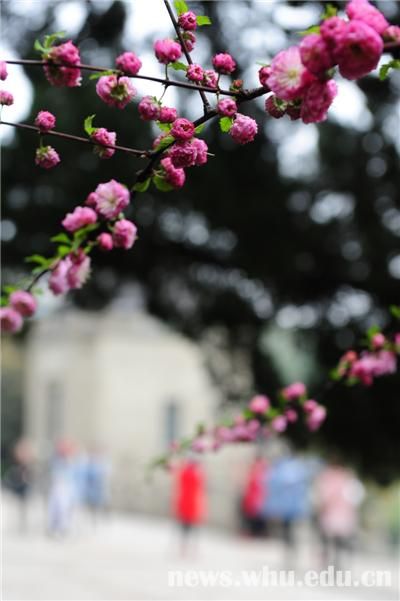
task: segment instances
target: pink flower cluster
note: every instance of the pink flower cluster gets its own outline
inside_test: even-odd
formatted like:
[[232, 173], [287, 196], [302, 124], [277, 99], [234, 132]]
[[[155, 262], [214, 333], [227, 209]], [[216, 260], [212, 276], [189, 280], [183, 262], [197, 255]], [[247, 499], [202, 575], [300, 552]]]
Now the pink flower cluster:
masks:
[[258, 130], [257, 122], [252, 118], [239, 113], [237, 113], [235, 119], [231, 128], [229, 132], [234, 141], [240, 144], [245, 144], [253, 141]]
[[96, 128], [90, 136], [91, 140], [96, 143], [94, 150], [99, 156], [100, 158], [105, 159], [111, 158], [115, 153], [115, 148], [111, 148], [108, 146], [115, 146], [116, 142], [116, 132], [111, 132], [104, 128]]
[[96, 91], [99, 97], [108, 105], [115, 108], [124, 109], [129, 102], [133, 99], [136, 94], [136, 90], [131, 83], [128, 77], [123, 76], [118, 78], [116, 75], [110, 75], [100, 77], [96, 85]]
[[174, 188], [177, 189], [183, 187], [186, 177], [185, 172], [183, 168], [175, 168], [170, 157], [166, 157], [161, 160], [161, 166], [163, 167], [165, 180]]
[[138, 109], [141, 118], [146, 121], [159, 120], [161, 111], [160, 104], [156, 97], [150, 96], [146, 96], [139, 102]]
[[37, 302], [35, 298], [31, 293], [24, 290], [16, 290], [11, 293], [8, 300], [9, 304], [6, 306], [0, 308], [0, 328], [2, 332], [15, 333], [22, 329], [24, 318], [32, 316], [36, 311], [37, 307]]
[[58, 87], [62, 86], [71, 87], [81, 86], [81, 70], [76, 66], [80, 64], [80, 54], [78, 49], [71, 40], [57, 46], [53, 46], [50, 50], [42, 55], [43, 60], [49, 63], [44, 66], [44, 70], [46, 77], [51, 84]]
[[5, 81], [7, 79], [8, 73], [7, 69], [7, 65], [6, 61], [0, 61], [0, 79], [1, 81]]
[[194, 14], [191, 10], [181, 14], [178, 19], [178, 23], [181, 28], [187, 31], [194, 31], [197, 27], [197, 22], [195, 12]]
[[201, 139], [194, 138], [190, 140], [176, 142], [168, 151], [168, 156], [171, 160], [172, 164], [175, 168], [183, 168], [204, 165], [207, 161], [208, 145]]
[[220, 53], [213, 56], [212, 63], [216, 71], [221, 74], [231, 74], [236, 68], [236, 63], [230, 54], [226, 53]]
[[47, 111], [39, 111], [35, 119], [35, 124], [39, 129], [41, 133], [45, 133], [51, 130], [55, 127], [56, 121], [55, 116], [51, 113]]
[[108, 220], [115, 219], [128, 205], [130, 201], [130, 197], [129, 190], [122, 184], [113, 179], [108, 182], [104, 183], [98, 185], [95, 191], [91, 193], [86, 201], [86, 205], [91, 207], [102, 217]]
[[85, 207], [77, 206], [72, 213], [68, 213], [62, 222], [63, 227], [70, 232], [74, 232], [88, 225], [96, 223], [97, 219], [97, 214], [93, 209], [89, 207]]
[[48, 169], [55, 167], [56, 165], [60, 163], [60, 158], [56, 150], [52, 147], [48, 145], [49, 146], [41, 146], [37, 148], [35, 158], [35, 164], [43, 168]]
[[5, 90], [0, 90], [0, 105], [3, 106], [10, 106], [14, 103], [14, 99], [13, 95], [9, 92]]
[[83, 250], [79, 249], [76, 253], [72, 253], [59, 261], [53, 269], [50, 276], [48, 285], [53, 294], [58, 295], [63, 294], [72, 289], [80, 289], [87, 280], [90, 274], [91, 261], [89, 256], [85, 254]]
[[182, 49], [179, 43], [171, 39], [165, 39], [163, 40], [157, 40], [154, 44], [154, 49], [156, 57], [159, 62], [163, 64], [168, 64], [172, 62], [176, 62], [180, 58], [182, 54]]
[[121, 70], [125, 74], [131, 76], [135, 76], [140, 70], [142, 66], [141, 60], [132, 52], [125, 52], [116, 58], [116, 64], [117, 68]]

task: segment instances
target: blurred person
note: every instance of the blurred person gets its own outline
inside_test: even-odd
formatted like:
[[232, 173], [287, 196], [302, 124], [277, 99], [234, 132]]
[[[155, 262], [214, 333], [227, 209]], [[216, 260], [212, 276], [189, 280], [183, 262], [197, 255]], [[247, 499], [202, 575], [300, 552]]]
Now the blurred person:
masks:
[[267, 494], [266, 478], [268, 466], [267, 462], [262, 457], [257, 456], [250, 466], [247, 473], [241, 500], [241, 512], [246, 530], [253, 536], [259, 536], [263, 534], [265, 530], [265, 519], [263, 513], [263, 509]]
[[325, 564], [333, 564], [337, 569], [341, 567], [343, 553], [350, 552], [357, 532], [358, 524], [358, 509], [364, 497], [364, 488], [359, 480], [355, 476], [352, 471], [342, 465], [335, 459], [321, 471], [315, 482], [315, 499], [317, 510], [317, 519], [319, 527], [322, 545], [322, 556]]
[[175, 486], [173, 504], [174, 513], [180, 525], [182, 531], [181, 548], [182, 555], [186, 555], [189, 547], [189, 541], [195, 528], [204, 521], [206, 512], [205, 474], [200, 464], [194, 458], [189, 458], [176, 468], [175, 473]]
[[19, 528], [21, 532], [25, 532], [27, 528], [27, 517], [29, 497], [32, 489], [33, 475], [34, 454], [30, 441], [23, 438], [16, 442], [13, 448], [12, 455], [12, 463], [4, 475], [4, 484], [16, 497], [18, 505], [18, 518]]
[[100, 512], [105, 510], [109, 501], [109, 486], [108, 486], [110, 471], [110, 466], [109, 462], [104, 454], [98, 446], [94, 446], [87, 456], [86, 460], [84, 476], [84, 500], [95, 521]]
[[77, 470], [76, 449], [74, 444], [70, 441], [65, 439], [59, 441], [56, 445], [55, 453], [50, 465], [50, 481], [47, 510], [48, 512], [48, 530], [51, 535], [64, 535], [69, 532], [72, 524], [73, 513], [81, 495], [79, 470]]
[[266, 476], [264, 484], [267, 488], [268, 493], [266, 496], [263, 511], [265, 518], [277, 522], [280, 526], [286, 552], [286, 563], [290, 562], [296, 543], [294, 528], [298, 521], [309, 516], [310, 512], [310, 486], [314, 471], [312, 466], [305, 460], [294, 455], [287, 449], [284, 456], [274, 460], [271, 467]]

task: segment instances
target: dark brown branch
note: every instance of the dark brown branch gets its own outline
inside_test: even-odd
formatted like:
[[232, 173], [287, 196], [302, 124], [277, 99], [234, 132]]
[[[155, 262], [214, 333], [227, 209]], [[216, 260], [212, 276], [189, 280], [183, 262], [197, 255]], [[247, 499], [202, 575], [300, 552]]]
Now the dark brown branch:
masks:
[[[158, 77], [138, 74], [128, 76], [134, 79], [139, 79], [157, 82], [165, 86], [173, 86], [191, 90], [223, 95], [237, 97], [240, 93], [229, 90], [221, 89], [217, 89], [207, 86], [201, 86], [198, 84], [192, 84], [188, 82], [184, 82]], [[42, 60], [30, 59], [20, 59], [18, 60], [6, 60], [7, 64], [13, 64], [27, 66], [40, 66], [51, 65], [52, 67], [63, 66], [100, 73], [106, 71], [112, 71], [118, 75], [122, 75], [123, 73], [117, 69], [110, 69], [103, 67], [84, 64], [71, 65], [60, 63], [56, 64], [47, 62]]]
[[100, 144], [90, 139], [61, 132], [55, 131], [41, 132], [38, 127], [20, 123], [14, 123], [0, 120], [0, 124], [2, 124], [18, 128], [33, 131], [40, 135], [53, 136], [65, 139], [81, 142], [95, 146], [99, 146], [129, 153], [142, 158], [150, 156], [153, 152], [146, 150], [140, 150], [122, 146], [116, 145]]
[[[176, 19], [173, 11], [168, 1], [169, 0], [164, 0], [164, 3], [167, 9], [170, 18], [178, 38], [186, 59], [189, 66], [193, 63], [192, 59], [188, 50], [180, 28]], [[199, 89], [199, 91], [203, 104], [205, 115], [211, 108], [209, 102], [203, 90], [201, 90], [199, 85], [195, 84]]]

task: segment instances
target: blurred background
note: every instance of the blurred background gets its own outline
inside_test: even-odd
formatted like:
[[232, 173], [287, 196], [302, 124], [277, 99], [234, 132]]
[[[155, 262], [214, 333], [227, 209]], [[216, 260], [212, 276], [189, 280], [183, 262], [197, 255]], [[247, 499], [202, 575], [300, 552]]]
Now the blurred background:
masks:
[[[37, 318], [19, 337], [3, 341], [2, 473], [14, 500], [6, 496], [7, 516], [16, 512], [15, 499], [33, 498], [29, 520], [22, 500], [22, 514], [10, 519], [10, 598], [24, 598], [12, 578], [19, 573], [18, 523], [30, 531], [37, 549], [51, 517], [51, 493], [61, 474], [83, 473], [102, 508], [161, 516], [115, 525], [116, 539], [126, 528], [135, 537], [158, 524], [160, 533], [170, 522], [156, 522], [171, 514], [177, 481], [174, 474], [156, 474], [146, 480], [146, 465], [177, 437], [190, 435], [199, 422], [210, 423], [232, 413], [256, 391], [268, 394], [294, 380], [303, 380], [317, 395], [342, 352], [359, 344], [367, 328], [374, 324], [394, 330], [387, 307], [399, 299], [400, 261], [399, 155], [400, 151], [400, 74], [395, 72], [383, 83], [374, 74], [355, 84], [342, 80], [327, 122], [317, 126], [267, 118], [261, 98], [244, 109], [260, 123], [255, 143], [239, 148], [212, 123], [202, 132], [214, 156], [204, 168], [189, 170], [185, 189], [169, 194], [149, 191], [136, 197], [127, 215], [139, 225], [139, 239], [132, 250], [94, 256], [93, 276], [84, 288], [60, 300], [43, 293]], [[362, 540], [369, 553], [393, 554], [398, 536], [399, 374], [378, 379], [372, 388], [337, 387], [323, 396], [330, 416], [319, 433], [310, 436], [297, 424], [289, 430], [286, 447], [263, 445], [258, 451], [269, 466], [288, 454], [314, 466], [306, 480], [310, 507], [316, 507], [312, 483], [326, 463], [346, 464], [357, 482]], [[100, 183], [113, 178], [130, 185], [141, 162], [119, 153], [102, 163], [86, 146], [54, 140], [63, 162], [54, 172], [41, 171], [34, 166], [35, 136], [3, 126], [1, 234], [4, 284], [24, 276], [24, 256], [53, 252], [48, 238], [59, 230], [61, 218]], [[82, 62], [109, 67], [124, 50], [133, 50], [143, 60], [142, 74], [163, 75], [151, 52], [154, 40], [173, 35], [165, 9], [160, 0], [41, 2], [17, 0], [1, 3], [4, 58], [34, 58], [34, 39], [61, 29], [80, 46]], [[272, 1], [190, 2], [191, 10], [211, 16], [214, 26], [201, 28], [194, 54], [195, 61], [209, 68], [213, 53], [231, 51], [247, 88], [258, 85], [258, 62], [267, 63], [276, 52], [298, 39], [296, 32], [316, 23], [325, 3]], [[17, 100], [4, 114], [7, 120], [31, 123], [41, 108], [56, 113], [58, 130], [83, 135], [83, 118], [96, 112], [96, 124], [117, 132], [118, 144], [143, 148], [150, 147], [157, 131], [139, 119], [135, 102], [122, 111], [110, 109], [99, 98], [86, 75], [80, 88], [59, 90], [48, 85], [41, 68], [10, 66], [7, 87]], [[208, 508], [206, 523], [233, 532], [243, 531], [241, 504], [250, 476], [256, 449], [243, 446], [202, 459]], [[164, 101], [192, 120], [202, 113], [197, 94], [169, 89]], [[400, 24], [400, 3], [389, 0], [375, 3], [393, 24]], [[291, 544], [273, 527], [262, 531], [263, 540]], [[138, 97], [159, 92], [158, 85], [137, 80]], [[301, 516], [308, 524], [300, 539], [311, 542], [313, 509]], [[108, 536], [87, 530], [85, 538]], [[268, 479], [264, 468], [261, 489]]]

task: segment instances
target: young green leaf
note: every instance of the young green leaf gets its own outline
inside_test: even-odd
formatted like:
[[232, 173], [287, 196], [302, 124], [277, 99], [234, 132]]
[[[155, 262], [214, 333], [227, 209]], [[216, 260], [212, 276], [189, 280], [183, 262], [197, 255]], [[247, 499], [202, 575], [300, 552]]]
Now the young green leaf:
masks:
[[183, 63], [178, 61], [176, 62], [170, 63], [169, 66], [176, 71], [184, 71], [186, 72], [188, 67]]
[[43, 256], [38, 254], [34, 254], [25, 258], [25, 262], [30, 263], [36, 263], [41, 266], [45, 267], [49, 262], [49, 259], [47, 259]]
[[173, 186], [172, 186], [163, 178], [161, 176], [155, 175], [153, 178], [153, 182], [156, 188], [161, 191], [163, 192], [167, 192], [173, 190]]
[[198, 134], [202, 132], [205, 126], [204, 122], [203, 124], [198, 125], [195, 129], [195, 132]]
[[163, 132], [168, 132], [171, 130], [172, 124], [168, 123], [162, 123], [159, 121], [156, 122], [156, 123], [160, 130], [165, 131]]
[[178, 16], [186, 12], [188, 12], [188, 7], [185, 1], [183, 0], [175, 0], [174, 3], [175, 8], [177, 12]]
[[137, 182], [132, 189], [138, 192], [144, 192], [148, 189], [151, 182], [151, 178], [147, 178], [146, 180], [142, 182]]
[[296, 32], [298, 35], [302, 36], [306, 36], [313, 33], [320, 33], [320, 26], [318, 25], [315, 25], [311, 26], [305, 30], [300, 31]]
[[387, 63], [383, 65], [382, 65], [379, 71], [379, 76], [380, 80], [384, 80], [388, 77], [390, 69], [400, 69], [400, 59], [394, 59]]
[[93, 119], [94, 119], [96, 115], [94, 114], [89, 116], [84, 120], [84, 130], [89, 136], [97, 129], [93, 127]]
[[233, 119], [230, 117], [222, 117], [221, 119], [220, 117], [219, 123], [221, 131], [225, 133], [229, 132], [231, 128], [233, 123]]
[[34, 43], [34, 50], [38, 51], [38, 52], [42, 53], [42, 54], [47, 52], [47, 50], [41, 43], [37, 38]]
[[67, 234], [62, 232], [54, 236], [50, 239], [53, 242], [59, 242], [71, 245], [72, 241], [71, 240]]
[[329, 3], [328, 3], [325, 8], [323, 13], [321, 16], [321, 20], [325, 20], [331, 17], [336, 16], [337, 16], [338, 10], [335, 6]]
[[390, 307], [390, 311], [393, 316], [398, 319], [400, 319], [400, 306], [392, 305]]
[[66, 33], [67, 32], [61, 31], [48, 35], [47, 34], [44, 38], [44, 48], [49, 49], [53, 46], [54, 42], [65, 37]]
[[71, 247], [66, 245], [59, 245], [57, 251], [57, 256], [62, 258], [69, 254], [71, 250]]
[[211, 19], [207, 16], [202, 16], [200, 15], [196, 17], [196, 21], [198, 26], [211, 25], [212, 23]]
[[155, 150], [157, 151], [167, 147], [173, 143], [175, 141], [174, 140], [173, 136], [169, 135], [164, 137], [163, 137], [159, 144], [158, 145]]
[[89, 78], [91, 80], [96, 80], [104, 76], [112, 75], [116, 74], [116, 71], [114, 70], [105, 70], [100, 72], [92, 74]]

